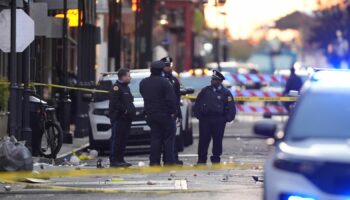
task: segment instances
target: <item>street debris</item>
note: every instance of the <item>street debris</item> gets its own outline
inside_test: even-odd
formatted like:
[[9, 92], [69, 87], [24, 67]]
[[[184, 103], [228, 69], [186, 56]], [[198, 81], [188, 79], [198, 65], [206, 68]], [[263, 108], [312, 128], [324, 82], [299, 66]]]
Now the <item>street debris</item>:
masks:
[[7, 185], [5, 186], [4, 187], [5, 191], [10, 192], [12, 188], [10, 187], [12, 186]]
[[48, 180], [33, 178], [24, 178], [26, 179], [22, 179], [21, 182], [30, 183], [50, 183], [50, 181]]
[[73, 155], [72, 155], [69, 161], [69, 163], [75, 166], [78, 166], [80, 164], [80, 160], [75, 154]]
[[141, 167], [142, 167], [146, 166], [145, 162], [140, 161], [139, 163], [138, 161], [138, 166]]
[[264, 182], [264, 180], [259, 178], [258, 176], [252, 176], [253, 180], [257, 183], [258, 182]]
[[228, 163], [231, 164], [235, 163], [234, 162], [234, 158], [235, 157], [231, 156], [230, 155]]
[[0, 140], [0, 171], [20, 171], [18, 170], [26, 171], [31, 171], [33, 168], [33, 161], [32, 156], [30, 152], [26, 146], [22, 142], [18, 142], [15, 137], [12, 136], [11, 138], [7, 136]]
[[147, 185], [156, 185], [156, 182], [149, 180], [148, 182], [147, 180]]
[[90, 150], [89, 153], [90, 158], [93, 158], [91, 159], [96, 158], [98, 157], [98, 151], [96, 150]]
[[96, 167], [99, 168], [103, 168], [102, 161], [102, 159], [98, 159], [97, 162], [97, 163]]

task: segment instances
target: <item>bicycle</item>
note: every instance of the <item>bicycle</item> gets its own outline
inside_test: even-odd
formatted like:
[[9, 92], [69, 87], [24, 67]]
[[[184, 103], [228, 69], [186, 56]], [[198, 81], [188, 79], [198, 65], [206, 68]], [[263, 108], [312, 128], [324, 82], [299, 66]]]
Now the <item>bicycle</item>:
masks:
[[34, 96], [30, 96], [30, 102], [38, 105], [36, 112], [38, 119], [39, 126], [36, 128], [39, 128], [39, 139], [36, 144], [40, 155], [47, 158], [51, 158], [55, 159], [60, 150], [62, 146], [63, 140], [63, 132], [60, 126], [56, 121], [55, 116], [55, 108], [49, 105], [38, 97]]

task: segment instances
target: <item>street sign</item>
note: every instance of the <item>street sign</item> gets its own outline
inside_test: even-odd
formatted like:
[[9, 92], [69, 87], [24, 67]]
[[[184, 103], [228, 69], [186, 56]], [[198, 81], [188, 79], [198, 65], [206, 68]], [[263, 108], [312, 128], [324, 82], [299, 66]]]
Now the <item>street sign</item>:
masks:
[[[16, 12], [16, 52], [23, 52], [30, 44], [34, 39], [35, 35], [34, 26], [34, 21], [21, 9], [17, 9]], [[5, 9], [0, 12], [0, 50], [7, 53], [10, 52], [11, 48], [11, 43], [10, 45], [11, 37], [11, 31], [10, 33], [11, 27], [11, 13], [10, 9]]]

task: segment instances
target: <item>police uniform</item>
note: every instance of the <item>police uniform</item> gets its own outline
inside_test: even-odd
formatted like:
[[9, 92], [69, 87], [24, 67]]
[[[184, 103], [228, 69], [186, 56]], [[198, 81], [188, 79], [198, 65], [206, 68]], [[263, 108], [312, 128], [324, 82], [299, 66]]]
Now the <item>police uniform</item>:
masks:
[[124, 155], [125, 149], [127, 142], [128, 136], [130, 132], [131, 124], [133, 118], [136, 112], [135, 107], [133, 103], [134, 99], [130, 91], [130, 89], [127, 83], [122, 83], [118, 80], [110, 93], [109, 110], [109, 116], [111, 121], [112, 127], [112, 134], [110, 146], [110, 160], [111, 166], [131, 166], [124, 161]]
[[156, 61], [151, 64], [151, 70], [157, 71], [160, 73], [152, 73], [150, 77], [143, 79], [140, 83], [140, 92], [144, 100], [144, 107], [146, 116], [146, 120], [151, 129], [151, 144], [150, 161], [150, 165], [160, 165], [162, 146], [164, 149], [164, 164], [175, 164], [174, 147], [175, 133], [173, 123], [175, 117], [177, 112], [176, 101], [176, 97], [173, 89], [171, 85], [167, 79], [161, 77], [161, 73], [162, 69], [166, 66], [164, 62], [160, 61]]
[[[181, 86], [179, 80], [170, 73], [165, 73], [164, 77], [169, 81], [173, 88], [176, 96], [177, 110], [177, 119], [182, 119], [181, 104], [181, 91], [180, 93]], [[176, 163], [176, 164], [183, 165], [183, 163], [178, 157], [178, 151], [176, 143], [176, 139], [173, 141], [175, 142], [174, 147], [175, 152], [174, 152]], [[171, 67], [172, 63], [172, 58], [168, 56], [161, 59], [166, 65]], [[176, 123], [176, 119], [174, 119], [174, 123], [173, 123], [175, 135], [176, 135], [176, 128], [177, 130]]]
[[[222, 153], [222, 142], [224, 134], [226, 123], [234, 120], [236, 113], [235, 103], [232, 95], [230, 91], [221, 85], [217, 86], [211, 85], [204, 88], [199, 94], [196, 100], [194, 108], [195, 115], [199, 120], [199, 135], [198, 158], [198, 164], [205, 164], [207, 161], [207, 157], [208, 149], [211, 139], [213, 139], [213, 146], [211, 160], [212, 163], [220, 163], [220, 157]], [[222, 81], [225, 79], [221, 73], [214, 70], [213, 73], [213, 79], [216, 79]]]

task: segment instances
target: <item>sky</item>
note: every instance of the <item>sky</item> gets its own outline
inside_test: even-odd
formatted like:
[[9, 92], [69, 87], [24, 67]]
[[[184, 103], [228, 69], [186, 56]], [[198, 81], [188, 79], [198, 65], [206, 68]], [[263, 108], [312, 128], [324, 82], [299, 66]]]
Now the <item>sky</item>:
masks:
[[[215, 0], [209, 0], [209, 2], [205, 9], [205, 14], [208, 25], [213, 28], [223, 28], [226, 24], [233, 38], [238, 39], [246, 39], [250, 37], [258, 27], [269, 25], [271, 25], [273, 21], [297, 10], [309, 13], [317, 7], [317, 0], [226, 0], [225, 6], [217, 9], [214, 5]], [[227, 13], [225, 15], [221, 13]]]

